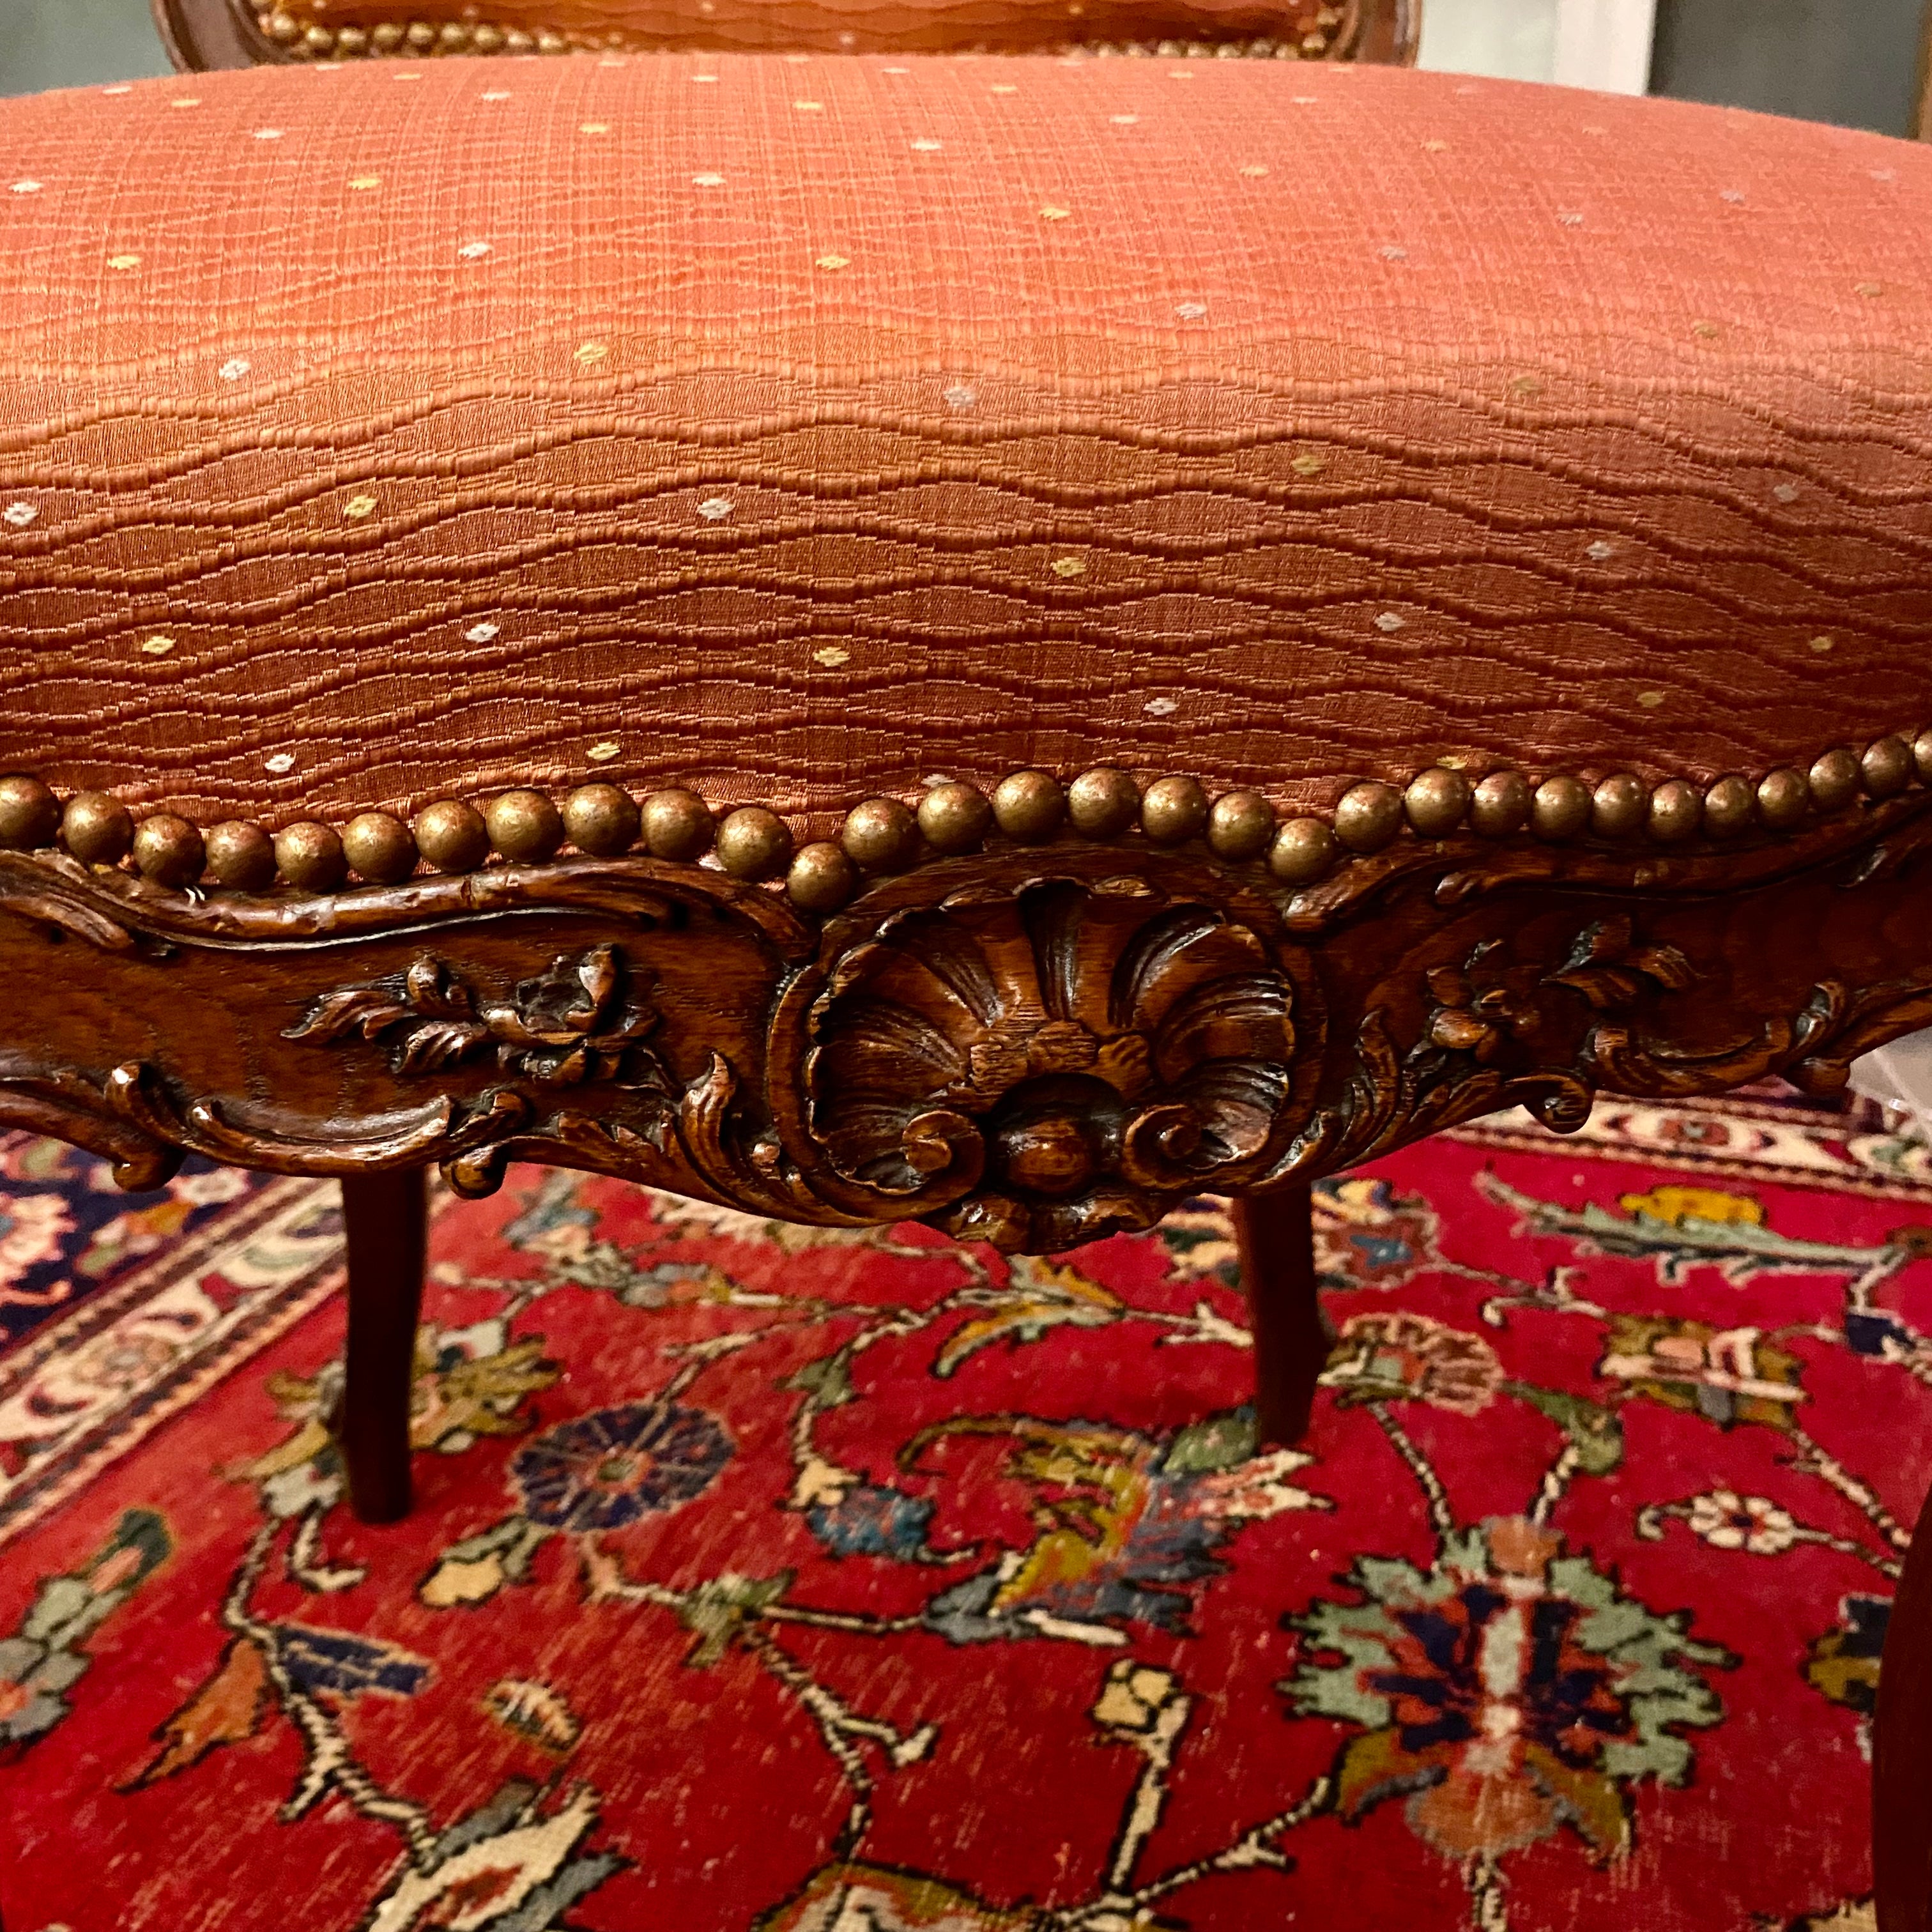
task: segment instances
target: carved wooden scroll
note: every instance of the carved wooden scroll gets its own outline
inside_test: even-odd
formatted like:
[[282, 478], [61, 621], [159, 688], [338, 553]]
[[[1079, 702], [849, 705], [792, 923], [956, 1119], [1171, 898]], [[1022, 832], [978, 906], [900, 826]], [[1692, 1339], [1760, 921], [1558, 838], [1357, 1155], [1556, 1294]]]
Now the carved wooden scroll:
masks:
[[440, 1162], [460, 1190], [486, 1192], [518, 1158], [590, 1168], [784, 1218], [851, 1225], [914, 1218], [1010, 1248], [1049, 1250], [1150, 1222], [1190, 1192], [1240, 1192], [1348, 1166], [1418, 1136], [1520, 1101], [1556, 1129], [1579, 1124], [1598, 1090], [1660, 1095], [1716, 1090], [1780, 1071], [1814, 1090], [1839, 1084], [1852, 1055], [1932, 1018], [1932, 798], [1917, 792], [1793, 841], [1678, 857], [1454, 839], [1407, 842], [1299, 891], [1203, 850], [1076, 842], [996, 849], [872, 882], [842, 913], [814, 923], [773, 890], [654, 859], [568, 860], [326, 896], [182, 893], [51, 853], [0, 854], [0, 1123], [59, 1136], [112, 1156], [124, 1186], [156, 1185], [187, 1149], [242, 1166], [326, 1175]]

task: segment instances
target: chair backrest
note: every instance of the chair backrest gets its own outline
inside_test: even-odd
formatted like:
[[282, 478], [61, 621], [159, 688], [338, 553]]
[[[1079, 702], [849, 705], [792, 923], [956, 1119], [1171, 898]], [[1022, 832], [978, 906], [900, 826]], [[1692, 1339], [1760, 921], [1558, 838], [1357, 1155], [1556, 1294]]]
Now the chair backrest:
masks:
[[1084, 52], [1098, 56], [1218, 56], [1409, 64], [1415, 56], [1422, 0], [790, 0], [776, 8], [766, 0], [487, 0], [482, 10], [468, 0], [152, 0], [157, 22], [177, 66], [198, 70], [302, 60], [530, 53], [605, 53], [682, 50], [996, 54]]

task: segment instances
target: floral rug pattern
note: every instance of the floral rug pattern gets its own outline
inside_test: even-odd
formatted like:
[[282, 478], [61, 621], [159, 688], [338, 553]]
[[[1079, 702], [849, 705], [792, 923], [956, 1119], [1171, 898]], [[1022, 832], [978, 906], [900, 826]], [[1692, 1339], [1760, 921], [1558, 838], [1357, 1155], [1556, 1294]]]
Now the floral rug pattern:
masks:
[[[184, 1294], [256, 1312], [206, 1347], [189, 1392], [164, 1351], [128, 1356], [115, 1418], [165, 1384], [179, 1398], [153, 1426], [82, 1443], [53, 1420], [15, 1458], [62, 1469], [58, 1500], [0, 1531], [0, 1913], [9, 1932], [280, 1932], [298, 1900], [302, 1931], [1178, 1932], [1310, 1924], [1526, 1932], [1855, 1932], [1868, 1926], [1867, 1735], [1889, 1599], [1932, 1456], [1932, 1194], [1922, 1153], [1872, 1124], [1768, 1100], [1707, 1108], [1616, 1106], [1575, 1144], [1505, 1121], [1411, 1149], [1318, 1190], [1318, 1258], [1335, 1340], [1309, 1442], [1294, 1450], [1256, 1444], [1245, 1317], [1222, 1204], [1193, 1202], [1158, 1229], [1047, 1260], [1006, 1259], [922, 1230], [802, 1231], [578, 1174], [520, 1168], [491, 1202], [438, 1202], [412, 1419], [418, 1502], [401, 1526], [357, 1526], [325, 1422], [340, 1385], [332, 1198], [319, 1184], [248, 1183], [200, 1228], [183, 1214], [111, 1320], [157, 1324]], [[50, 1230], [94, 1197], [94, 1162], [1, 1140], [14, 1277], [47, 1298]], [[43, 1321], [0, 1364], [43, 1350]]]

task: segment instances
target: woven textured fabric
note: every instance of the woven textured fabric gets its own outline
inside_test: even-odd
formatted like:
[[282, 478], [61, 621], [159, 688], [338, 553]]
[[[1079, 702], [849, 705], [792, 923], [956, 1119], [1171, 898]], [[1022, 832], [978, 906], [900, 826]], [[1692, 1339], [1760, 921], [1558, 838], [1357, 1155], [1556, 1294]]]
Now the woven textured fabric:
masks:
[[1932, 693], [1932, 152], [1873, 136], [1690, 106], [1371, 69], [1222, 62], [664, 57], [285, 68], [6, 103], [0, 136], [0, 764], [203, 814], [242, 807], [283, 820], [521, 783], [693, 782], [712, 798], [816, 814], [938, 773], [985, 778], [1020, 764], [1178, 769], [1306, 803], [1445, 756], [1707, 778], [1924, 722]]

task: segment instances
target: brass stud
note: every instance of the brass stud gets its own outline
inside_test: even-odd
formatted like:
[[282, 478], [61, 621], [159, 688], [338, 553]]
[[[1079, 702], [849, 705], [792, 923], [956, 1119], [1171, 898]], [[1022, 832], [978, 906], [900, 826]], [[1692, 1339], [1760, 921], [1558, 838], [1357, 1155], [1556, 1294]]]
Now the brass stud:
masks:
[[418, 51], [427, 51], [434, 45], [436, 38], [436, 28], [428, 22], [419, 20], [410, 22], [405, 29], [404, 38], [408, 45]]
[[1532, 793], [1528, 778], [1520, 771], [1505, 770], [1490, 773], [1474, 787], [1472, 796], [1469, 816], [1472, 830], [1484, 837], [1505, 836], [1518, 830], [1528, 821], [1532, 811]]
[[371, 32], [371, 43], [379, 53], [392, 53], [402, 44], [405, 30], [400, 22], [384, 22], [374, 27]]
[[928, 788], [920, 800], [916, 814], [922, 834], [937, 852], [950, 854], [969, 851], [981, 842], [992, 825], [994, 814], [990, 802], [975, 787], [962, 782], [950, 782]]
[[344, 829], [341, 836], [346, 861], [358, 877], [371, 884], [386, 886], [400, 883], [414, 874], [419, 858], [416, 840], [409, 826], [392, 814], [377, 811], [357, 814]]
[[336, 36], [333, 29], [316, 25], [311, 25], [304, 30], [302, 45], [312, 56], [325, 56], [334, 51]]
[[482, 814], [465, 801], [447, 800], [434, 802], [417, 814], [413, 822], [414, 833], [423, 858], [436, 870], [447, 874], [466, 873], [481, 866], [487, 859], [490, 842], [488, 827]]
[[38, 778], [20, 774], [0, 778], [0, 849], [32, 850], [50, 844], [58, 831], [62, 818], [60, 805], [53, 791]]
[[1046, 772], [1029, 770], [1013, 773], [1002, 780], [992, 794], [993, 814], [1000, 831], [1018, 843], [1039, 843], [1051, 838], [1060, 827], [1066, 811], [1066, 797], [1057, 779]]
[[503, 30], [493, 25], [486, 23], [478, 26], [473, 31], [472, 44], [478, 54], [488, 56], [500, 52], [505, 46], [505, 36]]
[[599, 782], [576, 788], [566, 796], [562, 809], [562, 825], [570, 842], [581, 851], [597, 856], [616, 856], [628, 850], [638, 839], [642, 817], [635, 801], [620, 788]]
[[1142, 801], [1141, 821], [1145, 836], [1158, 844], [1176, 844], [1198, 836], [1205, 827], [1210, 809], [1208, 797], [1201, 784], [1190, 776], [1172, 776], [1158, 778], [1147, 788]]
[[217, 824], [208, 831], [204, 838], [206, 869], [219, 886], [232, 890], [253, 892], [264, 891], [274, 884], [278, 866], [273, 841], [259, 824], [232, 819]]
[[1902, 792], [1910, 784], [1915, 766], [1912, 748], [1900, 736], [1888, 736], [1875, 741], [1866, 748], [1859, 761], [1864, 785], [1874, 797], [1883, 799]]
[[1067, 791], [1067, 815], [1075, 830], [1084, 836], [1096, 838], [1112, 838], [1126, 830], [1134, 824], [1141, 808], [1141, 792], [1129, 773], [1113, 767], [1100, 767], [1085, 772], [1071, 782]]
[[1648, 818], [1649, 835], [1661, 844], [1675, 844], [1694, 836], [1701, 826], [1704, 802], [1697, 787], [1682, 778], [1672, 778], [1658, 785], [1650, 797]]
[[1226, 793], [1215, 800], [1208, 818], [1207, 840], [1210, 849], [1222, 860], [1239, 862], [1258, 858], [1268, 849], [1276, 835], [1276, 818], [1270, 802], [1259, 793], [1243, 790]]
[[278, 868], [284, 879], [302, 890], [315, 892], [334, 892], [344, 884], [347, 868], [341, 840], [332, 828], [316, 821], [303, 821], [285, 828], [274, 835], [274, 848]]
[[135, 830], [131, 850], [134, 862], [142, 876], [158, 884], [174, 887], [188, 886], [200, 878], [206, 861], [205, 846], [200, 830], [188, 819], [173, 814], [160, 813], [142, 820]]
[[647, 848], [654, 857], [677, 862], [688, 862], [699, 858], [710, 844], [713, 836], [713, 815], [701, 797], [683, 788], [671, 788], [650, 794], [644, 800], [640, 822]]
[[1599, 837], [1615, 839], [1631, 838], [1643, 829], [1649, 817], [1650, 788], [1641, 778], [1627, 772], [1607, 776], [1598, 784], [1592, 795], [1591, 820], [1592, 832]]
[[804, 911], [818, 913], [833, 911], [846, 903], [856, 889], [860, 877], [854, 862], [839, 845], [829, 842], [816, 842], [803, 847], [792, 861], [787, 875], [787, 891], [794, 904]]
[[68, 851], [76, 859], [88, 865], [116, 865], [126, 856], [132, 844], [134, 824], [125, 806], [110, 796], [94, 790], [80, 793], [69, 800], [62, 815], [61, 836]]
[[514, 28], [505, 29], [504, 43], [505, 50], [513, 54], [527, 54], [535, 50], [535, 38], [526, 30]]
[[1340, 800], [1334, 813], [1334, 834], [1342, 844], [1357, 852], [1372, 852], [1384, 846], [1397, 835], [1404, 818], [1403, 794], [1392, 786], [1377, 782], [1364, 782], [1352, 786]]
[[369, 50], [369, 37], [367, 29], [350, 25], [337, 31], [337, 51], [342, 55], [351, 58], [362, 56]]
[[1808, 778], [1813, 804], [1822, 812], [1834, 812], [1849, 804], [1858, 794], [1860, 782], [1859, 760], [1847, 748], [1841, 747], [1827, 751], [1812, 764]]
[[1536, 836], [1547, 841], [1561, 842], [1577, 836], [1589, 821], [1593, 800], [1590, 789], [1574, 776], [1558, 776], [1544, 781], [1535, 788], [1531, 800], [1531, 821]]
[[565, 831], [562, 817], [548, 796], [534, 790], [518, 789], [491, 797], [483, 809], [491, 845], [506, 860], [518, 863], [540, 862], [552, 856], [562, 842]]
[[1268, 860], [1270, 872], [1278, 880], [1289, 884], [1304, 884], [1319, 878], [1332, 867], [1341, 849], [1334, 833], [1324, 820], [1310, 817], [1291, 819], [1280, 828], [1272, 843]]
[[1765, 825], [1774, 830], [1785, 830], [1800, 822], [1810, 807], [1809, 788], [1802, 775], [1787, 767], [1779, 768], [1765, 776], [1756, 788], [1757, 811]]
[[845, 854], [854, 862], [874, 871], [893, 872], [909, 865], [917, 855], [920, 837], [918, 822], [910, 808], [896, 799], [876, 797], [862, 802], [848, 814], [841, 832], [841, 844]]
[[770, 878], [784, 868], [792, 854], [792, 835], [782, 819], [766, 808], [747, 806], [728, 813], [718, 826], [715, 846], [719, 862], [728, 872], [742, 880], [760, 880]]
[[1726, 775], [1715, 781], [1706, 792], [1702, 820], [1706, 832], [1715, 839], [1736, 836], [1748, 828], [1752, 821], [1755, 795], [1748, 781], [1736, 775]]
[[466, 23], [458, 21], [446, 21], [441, 25], [437, 34], [438, 50], [446, 54], [460, 52], [470, 45], [471, 39], [471, 29]]
[[1918, 775], [1922, 782], [1932, 784], [1932, 728], [1918, 734], [1913, 742], [1913, 754]]
[[1418, 835], [1439, 839], [1457, 830], [1471, 802], [1471, 788], [1462, 773], [1444, 766], [1425, 770], [1411, 781], [1403, 796], [1408, 820]]

